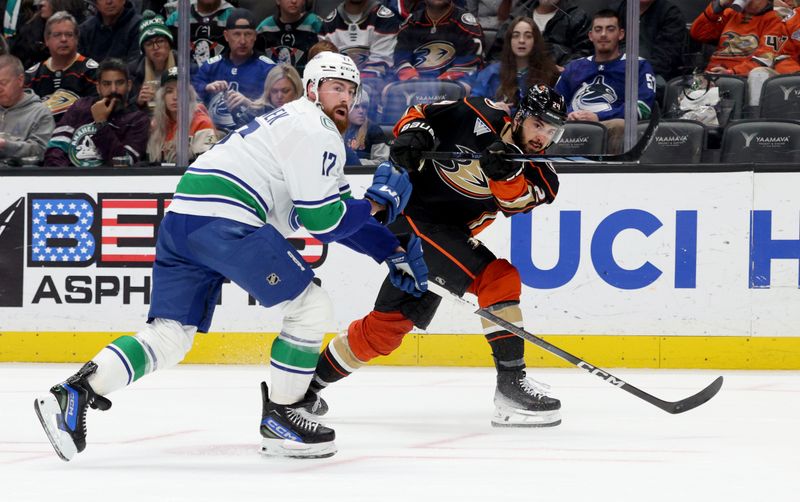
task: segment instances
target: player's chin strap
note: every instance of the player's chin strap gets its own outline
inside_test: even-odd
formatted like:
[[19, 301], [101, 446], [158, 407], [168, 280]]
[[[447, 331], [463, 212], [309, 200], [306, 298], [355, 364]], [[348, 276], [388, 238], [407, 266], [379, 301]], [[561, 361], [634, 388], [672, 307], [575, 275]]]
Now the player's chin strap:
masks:
[[704, 404], [717, 394], [723, 384], [723, 376], [719, 377], [701, 391], [687, 398], [673, 402], [665, 401], [650, 394], [577, 357], [509, 322], [494, 314], [486, 308], [480, 308], [471, 301], [453, 294], [435, 282], [432, 278], [428, 283], [428, 291], [437, 295], [444, 299], [448, 299], [460, 306], [473, 312], [482, 318], [555, 355], [575, 366], [599, 377], [606, 382], [619, 388], [671, 414], [683, 413]]
[[[590, 154], [578, 156], [571, 156], [544, 154], [506, 154], [504, 158], [511, 161], [522, 162], [578, 163], [606, 163], [623, 164], [638, 163], [644, 151], [652, 140], [660, 118], [660, 109], [657, 104], [654, 104], [647, 128], [634, 146], [628, 151], [621, 154]], [[451, 152], [429, 151], [423, 153], [423, 158], [435, 160], [480, 160], [482, 152]]]

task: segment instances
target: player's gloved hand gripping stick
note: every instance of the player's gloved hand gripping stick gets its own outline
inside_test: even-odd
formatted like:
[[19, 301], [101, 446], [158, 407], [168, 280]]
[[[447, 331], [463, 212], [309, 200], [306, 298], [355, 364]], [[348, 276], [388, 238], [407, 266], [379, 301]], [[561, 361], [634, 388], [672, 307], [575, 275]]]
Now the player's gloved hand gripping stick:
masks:
[[[415, 235], [411, 235], [408, 239], [408, 243], [404, 243], [405, 252], [399, 252], [388, 257], [386, 261], [390, 271], [389, 278], [393, 285], [399, 289], [416, 297], [420, 297], [428, 288], [428, 269], [423, 258], [421, 239]], [[401, 236], [401, 242], [405, 239]]]
[[434, 149], [435, 143], [435, 135], [433, 130], [430, 125], [423, 121], [416, 120], [408, 123], [403, 126], [390, 148], [390, 158], [395, 165], [401, 166], [410, 171], [418, 171], [421, 167], [424, 160], [423, 155], [426, 151]]
[[384, 162], [379, 165], [374, 173], [372, 185], [366, 191], [365, 196], [380, 205], [384, 206], [385, 209], [375, 214], [375, 218], [382, 224], [386, 225], [394, 221], [403, 210], [411, 197], [412, 186], [407, 172], [401, 168], [397, 169], [388, 162]]

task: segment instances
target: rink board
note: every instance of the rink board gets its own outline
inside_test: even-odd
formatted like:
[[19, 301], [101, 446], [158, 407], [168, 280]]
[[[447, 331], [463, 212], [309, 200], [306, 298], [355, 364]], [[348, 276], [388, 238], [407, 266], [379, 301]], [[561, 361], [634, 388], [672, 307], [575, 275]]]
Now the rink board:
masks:
[[[609, 366], [654, 367], [800, 368], [800, 302], [800, 204], [796, 196], [800, 173], [740, 172], [562, 174], [557, 203], [511, 219], [501, 218], [479, 237], [499, 256], [509, 258], [520, 271], [524, 283], [522, 303], [528, 328], [597, 364]], [[0, 177], [0, 361], [80, 361], [92, 356], [99, 346], [122, 333], [135, 332], [146, 319], [155, 234], [177, 180], [176, 176], [95, 176], [78, 174], [66, 177]], [[225, 284], [210, 335], [199, 336], [188, 362], [265, 362], [271, 337], [280, 329], [280, 312], [259, 308], [237, 285]], [[330, 331], [339, 331], [368, 311], [385, 272], [384, 267], [338, 245], [326, 246], [304, 234], [294, 238], [307, 260], [313, 264], [335, 303], [335, 324]], [[384, 364], [491, 365], [477, 319], [445, 304], [426, 333], [414, 333]], [[529, 364], [552, 366], [558, 362], [540, 350], [529, 350]], [[349, 176], [357, 194], [371, 180], [367, 175]]]

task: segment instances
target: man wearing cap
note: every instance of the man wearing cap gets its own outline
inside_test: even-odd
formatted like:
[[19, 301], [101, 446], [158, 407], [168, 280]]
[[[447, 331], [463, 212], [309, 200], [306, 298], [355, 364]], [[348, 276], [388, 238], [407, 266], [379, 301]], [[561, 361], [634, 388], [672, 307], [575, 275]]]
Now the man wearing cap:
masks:
[[102, 61], [98, 68], [97, 91], [101, 99], [94, 97], [81, 98], [66, 112], [56, 126], [45, 153], [44, 166], [98, 167], [118, 164], [133, 165], [139, 162], [143, 157], [147, 143], [149, 119], [147, 114], [128, 104], [128, 95], [131, 84], [126, 64], [121, 60], [113, 58]]
[[138, 27], [141, 16], [137, 14], [131, 2], [127, 0], [96, 0], [97, 14], [89, 18], [80, 25], [79, 52], [97, 61], [102, 61], [108, 58], [118, 58], [129, 64], [139, 57], [139, 32]]
[[[220, 55], [228, 47], [224, 35], [224, 31], [228, 17], [234, 8], [231, 4], [223, 0], [199, 0], [191, 2], [190, 11], [190, 57], [198, 66], [212, 57]], [[177, 37], [178, 25], [178, 12], [174, 11], [167, 17], [166, 26], [172, 31], [173, 35]]]
[[234, 115], [241, 109], [251, 107], [253, 101], [259, 98], [263, 91], [263, 84], [269, 71], [275, 66], [274, 62], [265, 56], [255, 54], [254, 49], [256, 38], [256, 24], [253, 16], [247, 9], [234, 9], [228, 17], [224, 36], [230, 49], [221, 55], [211, 58], [201, 65], [196, 75], [192, 77], [192, 84], [203, 102], [207, 104], [211, 116], [218, 129], [229, 130], [235, 127]]
[[130, 65], [129, 69], [133, 83], [132, 95], [136, 97], [136, 103], [140, 109], [152, 111], [153, 101], [163, 73], [169, 68], [176, 66], [177, 54], [172, 49], [174, 41], [173, 36], [164, 23], [164, 19], [153, 12], [148, 10], [143, 13], [143, 18], [139, 26], [139, 43], [142, 54], [137, 62]]
[[44, 39], [51, 56], [46, 61], [35, 64], [26, 71], [25, 86], [33, 90], [45, 103], [56, 122], [79, 98], [96, 95], [96, 71], [99, 63], [77, 52], [78, 25], [74, 17], [66, 11], [60, 11], [49, 17], [45, 26]]

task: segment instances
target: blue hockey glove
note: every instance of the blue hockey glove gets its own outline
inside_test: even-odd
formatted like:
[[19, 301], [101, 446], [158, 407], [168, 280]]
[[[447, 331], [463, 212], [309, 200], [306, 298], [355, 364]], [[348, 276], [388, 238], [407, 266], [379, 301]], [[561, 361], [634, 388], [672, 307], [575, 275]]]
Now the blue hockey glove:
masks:
[[411, 195], [412, 187], [408, 174], [405, 170], [394, 168], [390, 162], [384, 162], [378, 166], [373, 177], [372, 185], [367, 190], [365, 196], [377, 203], [385, 206], [385, 211], [381, 211], [374, 216], [381, 224], [388, 224], [394, 221], [406, 206]]
[[385, 261], [389, 267], [389, 278], [393, 285], [399, 289], [416, 297], [420, 297], [428, 289], [428, 269], [423, 258], [423, 252], [420, 238], [413, 234], [405, 247], [406, 251], [389, 256]]

